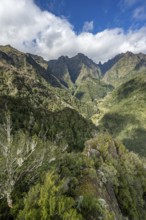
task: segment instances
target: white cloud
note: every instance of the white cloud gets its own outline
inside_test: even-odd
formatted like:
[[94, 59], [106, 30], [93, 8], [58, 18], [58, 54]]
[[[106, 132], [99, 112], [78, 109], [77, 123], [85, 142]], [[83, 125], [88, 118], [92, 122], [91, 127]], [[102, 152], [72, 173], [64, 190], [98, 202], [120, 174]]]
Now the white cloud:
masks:
[[142, 52], [146, 53], [146, 27], [134, 31], [130, 30], [127, 34], [121, 29], [117, 28], [113, 29], [107, 29], [101, 32], [95, 34], [87, 32], [83, 32], [79, 34], [76, 34], [71, 24], [65, 19], [54, 15], [46, 11], [42, 11], [34, 4], [33, 0], [0, 0], [0, 25], [1, 29], [0, 44], [10, 44], [14, 47], [25, 52], [29, 52], [43, 56], [46, 60], [57, 58], [62, 55], [66, 55], [71, 56], [76, 55], [79, 51], [85, 54], [91, 58], [96, 62], [101, 61], [105, 61], [119, 53], [128, 51], [137, 52]]
[[135, 9], [133, 14], [133, 18], [135, 18], [137, 20], [145, 20], [146, 18], [146, 5], [142, 5], [144, 6], [141, 6]]
[[94, 22], [93, 21], [87, 22], [89, 21], [86, 21], [83, 26], [83, 32], [92, 32], [94, 28]]

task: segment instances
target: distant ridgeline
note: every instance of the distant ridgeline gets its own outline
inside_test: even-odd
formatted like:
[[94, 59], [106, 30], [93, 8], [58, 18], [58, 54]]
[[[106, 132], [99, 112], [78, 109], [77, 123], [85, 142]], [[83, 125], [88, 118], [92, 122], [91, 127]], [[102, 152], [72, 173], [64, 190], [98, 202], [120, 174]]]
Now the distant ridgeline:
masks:
[[126, 219], [137, 220], [146, 219], [146, 163], [145, 159], [127, 150], [127, 148], [144, 156], [146, 155], [146, 116], [145, 112], [146, 106], [146, 54], [133, 54], [129, 52], [119, 55], [103, 64], [96, 64], [83, 54], [78, 54], [74, 57], [70, 58], [63, 56], [56, 60], [46, 61], [39, 56], [21, 52], [8, 45], [0, 47], [0, 164], [0, 219], [49, 220], [80, 220], [88, 219], [102, 220]]

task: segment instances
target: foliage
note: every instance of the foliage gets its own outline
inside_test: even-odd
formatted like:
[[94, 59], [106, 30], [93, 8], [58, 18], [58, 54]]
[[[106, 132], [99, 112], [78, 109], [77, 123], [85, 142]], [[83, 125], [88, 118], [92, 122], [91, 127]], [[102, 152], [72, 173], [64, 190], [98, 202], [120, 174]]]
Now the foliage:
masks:
[[44, 181], [41, 185], [39, 184], [35, 186], [31, 189], [27, 195], [24, 200], [24, 208], [23, 210], [19, 212], [17, 220], [18, 219], [22, 219], [26, 220], [33, 219], [52, 220], [50, 219], [63, 220], [78, 220], [82, 219], [80, 213], [79, 215], [74, 207], [75, 203], [74, 199], [73, 198], [63, 195], [62, 190], [63, 184], [63, 180], [58, 182], [59, 178], [58, 176], [51, 173], [46, 175], [46, 177]]
[[[128, 152], [122, 144], [118, 142], [113, 140], [109, 134], [105, 133], [103, 136], [103, 134], [98, 137], [93, 139], [86, 142], [85, 152], [91, 152], [93, 146], [94, 150], [96, 149], [100, 154], [100, 162], [98, 162], [98, 174], [102, 182], [108, 186], [112, 185], [119, 206], [124, 216], [127, 216], [130, 220], [145, 219], [146, 217], [146, 213], [144, 210], [144, 206], [145, 202], [143, 198], [143, 195], [145, 191], [146, 179], [145, 169], [142, 160], [137, 155], [132, 152]], [[94, 161], [99, 160], [91, 154]], [[111, 186], [109, 190], [112, 190]]]
[[123, 142], [128, 149], [140, 154], [141, 156], [146, 155], [146, 130], [145, 126], [146, 122], [146, 117], [145, 113], [146, 105], [146, 81], [145, 83], [146, 78], [145, 74], [139, 74], [138, 76], [127, 82], [119, 87], [115, 90], [108, 96], [103, 101], [99, 106], [99, 119], [98, 123], [101, 130], [107, 130], [116, 138]]

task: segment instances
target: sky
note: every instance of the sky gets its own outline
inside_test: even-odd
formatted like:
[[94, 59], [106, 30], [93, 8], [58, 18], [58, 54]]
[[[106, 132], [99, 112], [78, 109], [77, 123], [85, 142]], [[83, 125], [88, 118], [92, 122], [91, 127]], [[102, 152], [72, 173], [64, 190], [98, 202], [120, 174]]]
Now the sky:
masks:
[[0, 44], [5, 45], [9, 44], [19, 50], [35, 54], [42, 56], [45, 60], [56, 59], [63, 55], [71, 57], [79, 53], [83, 53], [98, 63], [99, 61], [104, 62], [118, 54], [128, 51], [136, 53], [142, 52], [146, 54], [146, 0], [0, 0]]

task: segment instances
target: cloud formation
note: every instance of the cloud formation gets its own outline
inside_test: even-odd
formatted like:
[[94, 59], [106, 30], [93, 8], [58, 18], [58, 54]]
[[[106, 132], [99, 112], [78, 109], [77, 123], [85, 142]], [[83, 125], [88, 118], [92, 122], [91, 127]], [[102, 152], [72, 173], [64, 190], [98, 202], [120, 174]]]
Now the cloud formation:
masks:
[[146, 18], [146, 4], [144, 5], [143, 5], [139, 7], [138, 7], [134, 10], [133, 17], [134, 18], [137, 20], [145, 20]]
[[89, 21], [86, 21], [83, 26], [83, 32], [92, 32], [94, 28], [94, 22], [93, 21], [87, 22]]
[[6, 44], [10, 44], [14, 47], [25, 52], [29, 52], [43, 56], [46, 60], [57, 58], [62, 55], [66, 55], [71, 56], [75, 55], [80, 52], [85, 54], [96, 62], [105, 61], [119, 53], [128, 51], [137, 52], [135, 53], [142, 52], [146, 53], [146, 26], [138, 30], [130, 30], [126, 34], [123, 29], [119, 28], [109, 29], [104, 30], [95, 34], [89, 32], [92, 26], [92, 21], [87, 28], [81, 33], [77, 34], [74, 30], [72, 25], [64, 18], [55, 16], [55, 15], [47, 11], [42, 11], [34, 4], [33, 0], [0, 0], [0, 25], [1, 29], [0, 44], [4, 45]]

